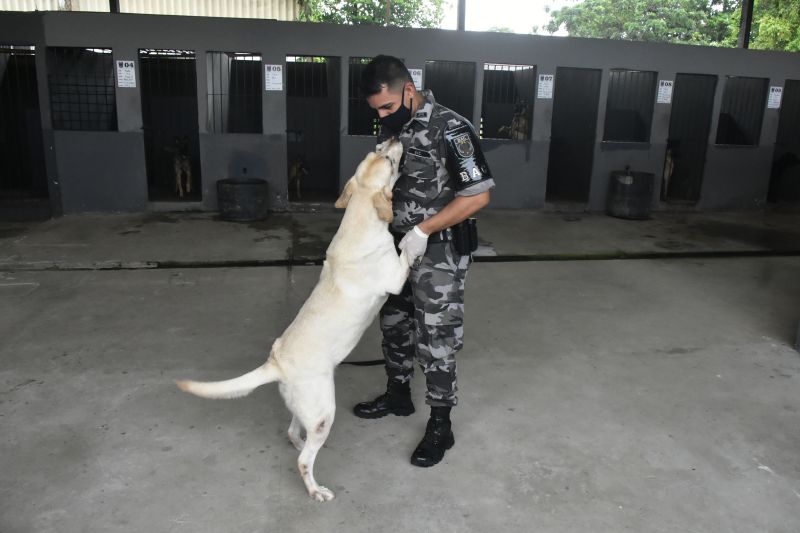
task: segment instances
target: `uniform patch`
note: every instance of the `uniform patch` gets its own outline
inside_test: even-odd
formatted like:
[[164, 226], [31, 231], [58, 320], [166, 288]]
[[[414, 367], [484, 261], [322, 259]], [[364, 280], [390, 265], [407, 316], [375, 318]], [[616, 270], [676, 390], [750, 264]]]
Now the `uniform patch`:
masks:
[[474, 147], [471, 140], [470, 136], [467, 132], [463, 134], [459, 135], [453, 139], [456, 150], [460, 156], [465, 158], [470, 157], [474, 154]]
[[455, 178], [454, 187], [458, 192], [480, 182], [492, 178], [480, 147], [478, 139], [468, 123], [462, 123], [445, 131], [444, 135], [446, 148], [447, 168], [451, 176]]
[[429, 152], [411, 147], [406, 150], [407, 154], [428, 159], [432, 159], [431, 155]]

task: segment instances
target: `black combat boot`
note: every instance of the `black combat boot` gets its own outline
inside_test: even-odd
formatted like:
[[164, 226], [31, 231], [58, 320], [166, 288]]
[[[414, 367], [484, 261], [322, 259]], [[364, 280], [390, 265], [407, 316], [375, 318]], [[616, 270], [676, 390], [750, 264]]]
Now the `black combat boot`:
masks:
[[430, 467], [440, 462], [444, 456], [446, 451], [454, 446], [454, 436], [451, 428], [450, 413], [451, 407], [431, 407], [431, 415], [426, 427], [426, 431], [422, 440], [413, 453], [411, 459], [411, 463], [416, 466], [425, 467]]
[[380, 418], [392, 414], [399, 416], [407, 416], [415, 412], [410, 393], [410, 383], [408, 382], [401, 384], [389, 379], [387, 386], [387, 392], [379, 396], [374, 400], [357, 404], [353, 409], [354, 414], [360, 418], [373, 419]]

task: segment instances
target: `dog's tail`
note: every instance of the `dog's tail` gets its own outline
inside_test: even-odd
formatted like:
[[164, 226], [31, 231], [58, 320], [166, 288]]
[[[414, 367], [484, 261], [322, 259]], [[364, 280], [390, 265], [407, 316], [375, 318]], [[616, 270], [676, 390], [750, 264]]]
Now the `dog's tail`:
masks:
[[280, 369], [271, 357], [264, 365], [239, 377], [223, 381], [213, 382], [199, 382], [187, 380], [176, 381], [177, 386], [184, 391], [201, 397], [215, 399], [229, 399], [242, 397], [248, 395], [256, 388], [267, 383], [278, 381], [281, 377]]

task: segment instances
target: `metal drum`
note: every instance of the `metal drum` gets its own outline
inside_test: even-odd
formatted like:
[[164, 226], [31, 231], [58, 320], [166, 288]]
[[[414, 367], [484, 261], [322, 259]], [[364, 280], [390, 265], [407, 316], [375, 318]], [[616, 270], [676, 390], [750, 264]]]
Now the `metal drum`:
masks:
[[649, 219], [654, 185], [654, 174], [650, 173], [625, 170], [623, 171], [612, 171], [611, 176], [608, 199], [608, 215], [628, 219]]

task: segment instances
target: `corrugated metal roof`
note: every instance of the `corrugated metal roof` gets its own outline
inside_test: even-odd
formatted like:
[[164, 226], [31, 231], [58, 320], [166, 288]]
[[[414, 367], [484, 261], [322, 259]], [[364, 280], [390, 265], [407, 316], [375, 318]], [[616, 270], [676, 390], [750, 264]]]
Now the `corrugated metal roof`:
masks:
[[[120, 12], [127, 13], [176, 15], [289, 20], [297, 20], [301, 9], [296, 0], [120, 0]], [[105, 12], [109, 12], [109, 0], [0, 0], [0, 10], [13, 11], [56, 11], [63, 10]]]

